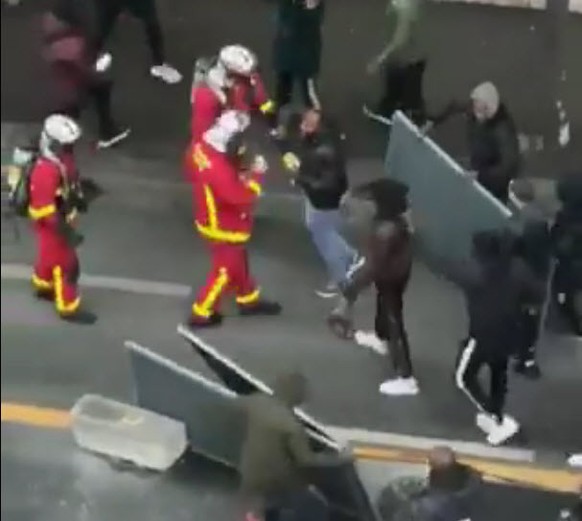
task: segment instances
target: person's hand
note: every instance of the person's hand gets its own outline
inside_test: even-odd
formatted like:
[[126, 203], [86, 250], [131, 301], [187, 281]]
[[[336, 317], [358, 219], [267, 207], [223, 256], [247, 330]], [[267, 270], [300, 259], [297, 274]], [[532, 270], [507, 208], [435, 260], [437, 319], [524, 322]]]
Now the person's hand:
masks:
[[381, 67], [384, 61], [383, 57], [381, 55], [372, 59], [367, 65], [366, 69], [368, 74], [373, 75], [377, 73]]
[[288, 152], [283, 155], [282, 159], [284, 167], [289, 171], [293, 173], [297, 173], [299, 171], [301, 164], [300, 160], [294, 153]]
[[472, 180], [476, 180], [478, 175], [478, 172], [474, 170], [466, 170], [465, 173], [466, 177]]
[[110, 53], [102, 53], [97, 59], [95, 63], [95, 70], [99, 73], [103, 73], [107, 71], [111, 66], [112, 61], [112, 57]]
[[427, 122], [423, 124], [419, 130], [420, 137], [422, 138], [426, 137], [429, 132], [434, 128], [434, 122], [430, 121], [427, 121]]
[[267, 172], [268, 168], [268, 164], [264, 156], [260, 155], [258, 155], [254, 157], [251, 167], [251, 170], [256, 173], [263, 174]]

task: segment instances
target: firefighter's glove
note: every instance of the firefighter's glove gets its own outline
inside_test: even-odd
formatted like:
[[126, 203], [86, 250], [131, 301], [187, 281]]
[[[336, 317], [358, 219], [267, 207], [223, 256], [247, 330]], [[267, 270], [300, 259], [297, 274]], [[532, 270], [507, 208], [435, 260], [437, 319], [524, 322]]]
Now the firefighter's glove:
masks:
[[294, 173], [298, 172], [301, 165], [299, 158], [292, 152], [288, 152], [283, 155], [282, 159], [284, 167], [288, 170]]

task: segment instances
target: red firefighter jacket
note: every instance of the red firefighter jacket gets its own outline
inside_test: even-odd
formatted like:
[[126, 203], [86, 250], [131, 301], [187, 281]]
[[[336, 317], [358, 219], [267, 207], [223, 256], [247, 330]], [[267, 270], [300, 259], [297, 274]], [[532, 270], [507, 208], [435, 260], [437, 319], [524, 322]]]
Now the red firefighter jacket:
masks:
[[196, 143], [202, 140], [203, 135], [215, 122], [226, 106], [226, 98], [221, 99], [220, 94], [204, 83], [201, 83], [193, 87], [191, 94], [191, 140]]
[[77, 171], [75, 162], [72, 154], [62, 154], [61, 159], [61, 165], [54, 161], [43, 157], [38, 159], [30, 175], [29, 198], [29, 216], [32, 221], [47, 227], [57, 227], [59, 219], [64, 218], [71, 223], [77, 215], [76, 207], [68, 205], [71, 191], [77, 179]]
[[274, 109], [274, 103], [269, 99], [268, 94], [263, 81], [261, 77], [258, 73], [254, 73], [250, 78], [242, 77], [236, 79], [234, 85], [229, 91], [228, 102], [229, 108], [242, 111], [249, 113], [257, 110], [264, 114], [271, 113]]
[[216, 242], [229, 243], [243, 243], [249, 240], [253, 225], [253, 207], [256, 200], [261, 193], [261, 186], [264, 175], [251, 171], [247, 177], [242, 177], [235, 163], [225, 154], [217, 151], [205, 143], [200, 142], [191, 147], [191, 160], [194, 166], [193, 173], [193, 187], [194, 219], [196, 228], [202, 237]]

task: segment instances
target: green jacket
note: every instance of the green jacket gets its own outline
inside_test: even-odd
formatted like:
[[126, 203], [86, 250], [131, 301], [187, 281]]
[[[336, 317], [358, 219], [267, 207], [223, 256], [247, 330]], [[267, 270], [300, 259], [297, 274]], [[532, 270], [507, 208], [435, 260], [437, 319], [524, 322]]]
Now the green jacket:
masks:
[[389, 0], [386, 12], [389, 32], [389, 39], [385, 51], [388, 55], [388, 62], [397, 63], [412, 63], [425, 59], [426, 55], [425, 32], [424, 21], [425, 23], [426, 0]]
[[291, 73], [298, 76], [313, 77], [319, 73], [321, 57], [322, 38], [321, 31], [324, 15], [324, 0], [322, 0], [315, 8], [308, 8], [305, 0], [279, 0], [273, 56], [275, 70], [280, 73]]
[[271, 497], [276, 497], [309, 485], [308, 469], [319, 466], [340, 465], [345, 461], [336, 454], [322, 454], [314, 452], [310, 445], [309, 439], [304, 427], [292, 409], [304, 401], [305, 381], [301, 374], [290, 373], [280, 377], [274, 386], [274, 397], [259, 393], [239, 398], [247, 416], [247, 430], [240, 461], [241, 487], [244, 496], [258, 502], [259, 506]]

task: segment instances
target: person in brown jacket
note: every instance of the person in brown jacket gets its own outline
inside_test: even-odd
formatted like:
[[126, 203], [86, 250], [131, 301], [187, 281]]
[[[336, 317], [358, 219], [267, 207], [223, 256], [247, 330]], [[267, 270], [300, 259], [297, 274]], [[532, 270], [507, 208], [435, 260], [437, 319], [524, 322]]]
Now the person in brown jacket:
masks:
[[[343, 199], [341, 209], [350, 227], [354, 229], [363, 242], [361, 261], [351, 270], [346, 281], [340, 288], [342, 295], [338, 304], [329, 317], [328, 322], [334, 333], [343, 338], [355, 338], [357, 343], [384, 354], [389, 350], [395, 375], [381, 384], [379, 390], [384, 395], [414, 395], [419, 392], [417, 380], [413, 376], [408, 340], [403, 321], [403, 296], [408, 284], [412, 268], [412, 230], [407, 216], [408, 204], [407, 198], [408, 188], [399, 182], [385, 178], [361, 185], [349, 191]], [[373, 284], [376, 288], [376, 303], [375, 334], [370, 338], [362, 338], [367, 334], [353, 329], [352, 308], [360, 293]]]
[[318, 453], [312, 449], [305, 428], [294, 412], [294, 408], [305, 402], [307, 391], [306, 380], [302, 374], [295, 372], [280, 375], [273, 387], [274, 396], [258, 393], [240, 398], [247, 421], [247, 429], [240, 460], [241, 488], [242, 498], [254, 514], [247, 514], [247, 519], [260, 519], [266, 521], [277, 521], [284, 510], [286, 519], [300, 521], [324, 521], [328, 519], [327, 506], [325, 500], [309, 482], [309, 469], [321, 466], [340, 466], [351, 461], [349, 457], [331, 453]]

